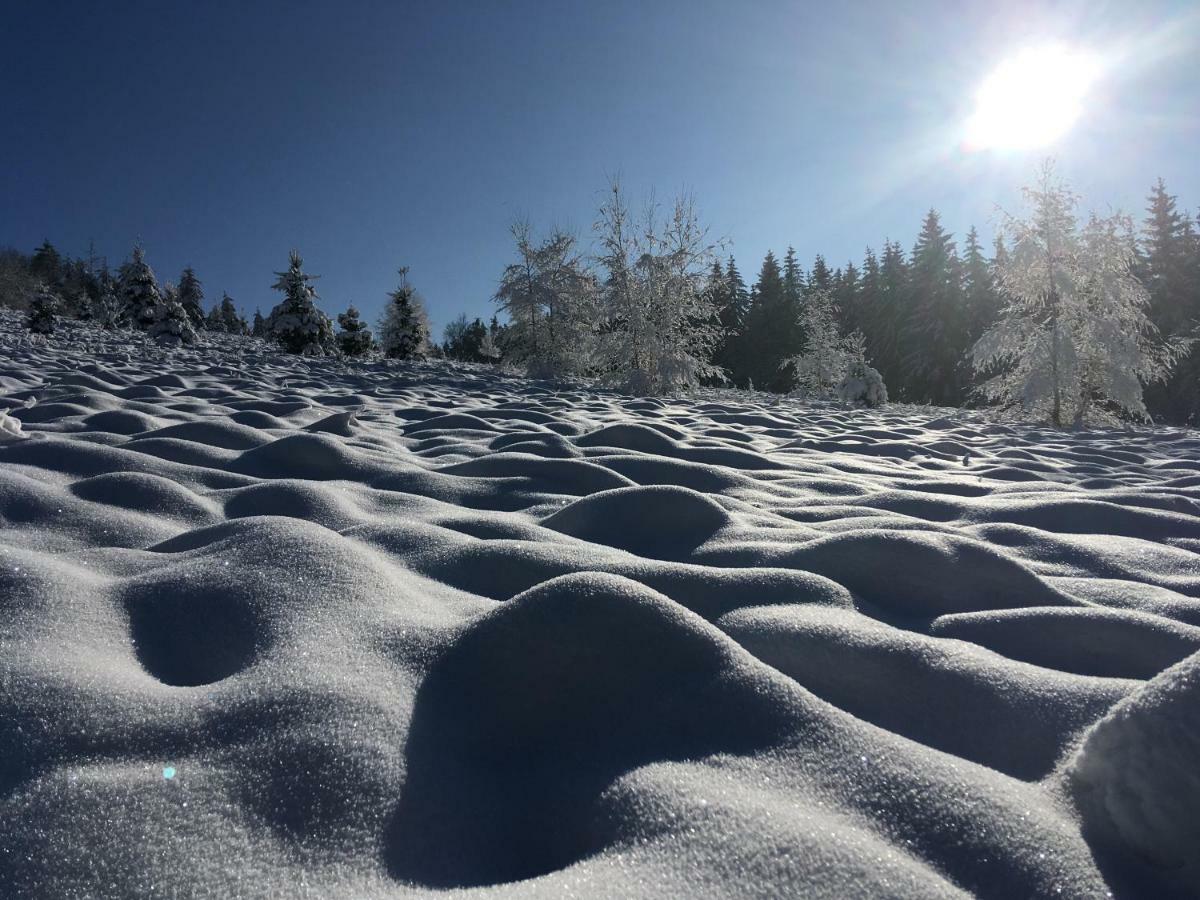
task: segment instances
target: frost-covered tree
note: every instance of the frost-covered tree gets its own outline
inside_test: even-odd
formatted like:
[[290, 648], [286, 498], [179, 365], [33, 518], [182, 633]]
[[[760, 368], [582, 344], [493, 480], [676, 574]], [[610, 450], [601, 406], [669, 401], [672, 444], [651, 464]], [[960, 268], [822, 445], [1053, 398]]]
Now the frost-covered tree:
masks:
[[1042, 168], [1037, 185], [1024, 191], [1030, 215], [1023, 219], [1007, 215], [1002, 226], [1010, 251], [997, 272], [1004, 302], [999, 319], [976, 344], [971, 354], [976, 371], [990, 376], [980, 387], [985, 398], [1024, 409], [1058, 427], [1111, 418], [1115, 414], [1146, 418], [1142, 386], [1165, 378], [1186, 342], [1162, 341], [1146, 314], [1148, 292], [1131, 271], [1135, 256], [1131, 224], [1125, 216], [1095, 217], [1081, 231], [1076, 220], [1077, 197], [1056, 178], [1049, 162]]
[[192, 318], [181, 302], [179, 292], [174, 285], [168, 284], [164, 287], [162, 299], [157, 308], [155, 321], [149, 330], [149, 336], [164, 346], [194, 345], [198, 338]]
[[161, 301], [161, 292], [155, 276], [145, 259], [144, 248], [139, 244], [134, 247], [131, 260], [122, 265], [119, 274], [119, 295], [123, 302], [125, 318], [136, 328], [147, 330], [156, 320], [158, 306]]
[[684, 195], [676, 199], [667, 217], [660, 218], [658, 205], [649, 201], [640, 222], [634, 222], [618, 181], [613, 181], [594, 228], [599, 248], [597, 260], [604, 274], [600, 290], [601, 323], [597, 344], [597, 360], [604, 375], [634, 393], [653, 394], [698, 386], [701, 380], [721, 375], [710, 359], [720, 334], [707, 273], [716, 249], [699, 220], [693, 198]]
[[61, 305], [58, 297], [47, 287], [43, 285], [33, 296], [30, 302], [26, 325], [31, 332], [37, 334], [50, 334], [54, 332], [56, 323], [56, 318]]
[[203, 328], [205, 324], [205, 315], [203, 309], [204, 296], [201, 284], [192, 267], [188, 266], [182, 272], [178, 287], [178, 299], [187, 314], [194, 328]]
[[113, 281], [106, 276], [101, 281], [97, 298], [93, 301], [91, 309], [92, 313], [91, 320], [106, 330], [115, 330], [125, 323], [124, 314], [125, 310], [124, 305], [118, 296]]
[[587, 363], [590, 300], [594, 294], [594, 283], [576, 250], [576, 238], [558, 228], [540, 242], [535, 242], [529, 221], [520, 220], [511, 227], [519, 259], [506, 267], [494, 300], [509, 316], [510, 359], [525, 362], [531, 374], [553, 376], [582, 371]]
[[311, 282], [317, 278], [304, 272], [302, 260], [297, 250], [291, 250], [289, 258], [289, 268], [285, 271], [275, 273], [279, 277], [273, 287], [284, 295], [284, 299], [272, 309], [265, 324], [266, 335], [291, 353], [314, 356], [330, 355], [335, 349], [333, 323], [316, 305], [317, 294]]
[[496, 363], [502, 357], [502, 352], [495, 339], [493, 331], [485, 331], [481, 339], [478, 350], [479, 355], [487, 362]]
[[888, 403], [887, 389], [880, 372], [868, 364], [867, 360], [865, 339], [861, 332], [852, 332], [846, 340], [846, 364], [844, 374], [836, 389], [837, 396], [844, 402], [867, 407], [877, 407]]
[[339, 314], [337, 321], [341, 330], [337, 336], [338, 347], [343, 355], [350, 356], [360, 356], [369, 352], [374, 346], [373, 337], [368, 327], [361, 319], [358, 309], [351, 305], [346, 312]]
[[783, 363], [792, 369], [797, 391], [805, 397], [830, 398], [836, 396], [849, 402], [874, 406], [886, 402], [887, 396], [881, 375], [867, 364], [865, 337], [856, 331], [846, 335], [840, 334], [839, 311], [832, 295], [828, 290], [814, 289], [809, 292], [800, 311], [799, 329], [804, 336], [801, 352]]
[[400, 284], [391, 292], [379, 326], [380, 344], [386, 357], [401, 360], [424, 359], [428, 352], [429, 336], [428, 318], [422, 301], [408, 281], [408, 266], [399, 268]]

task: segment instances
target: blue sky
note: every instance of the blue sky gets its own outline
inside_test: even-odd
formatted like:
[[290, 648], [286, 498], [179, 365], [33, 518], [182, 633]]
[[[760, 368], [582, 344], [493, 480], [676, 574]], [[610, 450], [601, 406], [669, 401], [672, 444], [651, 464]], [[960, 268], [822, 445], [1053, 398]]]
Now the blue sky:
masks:
[[[565, 225], [587, 236], [606, 177], [619, 172], [631, 193], [693, 191], [714, 234], [727, 237], [748, 281], [768, 249], [794, 245], [807, 267], [818, 251], [838, 265], [891, 237], [910, 247], [925, 211], [933, 205], [960, 239], [972, 222], [989, 236], [997, 203], [1011, 208], [1040, 158], [1050, 152], [1088, 205], [1141, 212], [1148, 187], [1159, 175], [1193, 214], [1200, 206], [1200, 11], [1194, 3], [987, 3], [607, 2], [448, 2], [430, 3], [27, 3], [9, 8], [0, 42], [0, 244], [30, 250], [46, 237], [73, 255], [86, 254], [89, 240], [116, 265], [140, 236], [160, 280], [175, 280], [184, 264], [196, 267], [211, 303], [225, 290], [249, 311], [275, 303], [270, 286], [290, 247], [300, 248], [330, 314], [353, 302], [374, 320], [403, 263], [428, 303], [437, 331], [458, 312], [490, 317], [490, 297], [511, 252], [507, 226], [523, 214], [538, 226]], [[992, 67], [1024, 45], [1055, 39], [1097, 49], [1111, 61], [1079, 123], [1056, 147], [1027, 153], [966, 152], [959, 141], [975, 88]]]

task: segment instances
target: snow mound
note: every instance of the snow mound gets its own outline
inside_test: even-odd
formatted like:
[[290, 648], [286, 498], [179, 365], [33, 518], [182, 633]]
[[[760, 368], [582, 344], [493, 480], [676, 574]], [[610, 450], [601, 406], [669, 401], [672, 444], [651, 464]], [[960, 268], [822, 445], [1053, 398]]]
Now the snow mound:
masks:
[[1170, 878], [1189, 892], [1200, 892], [1200, 769], [1200, 654], [1196, 654], [1159, 674], [1139, 691], [1118, 704], [1088, 732], [1064, 768], [1063, 779], [1087, 826], [1108, 838], [1117, 840], [1154, 866], [1169, 870]]

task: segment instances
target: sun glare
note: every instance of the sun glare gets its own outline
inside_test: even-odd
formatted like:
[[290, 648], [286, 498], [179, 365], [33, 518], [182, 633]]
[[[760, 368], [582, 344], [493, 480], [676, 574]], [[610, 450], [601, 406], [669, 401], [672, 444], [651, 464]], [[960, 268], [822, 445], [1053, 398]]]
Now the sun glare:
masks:
[[1056, 44], [1025, 49], [1001, 63], [984, 81], [977, 92], [975, 110], [967, 125], [966, 142], [971, 149], [1023, 150], [1040, 148], [1052, 144], [1068, 132], [1084, 111], [1084, 103], [1089, 90], [1101, 73], [1098, 58], [1087, 52]]

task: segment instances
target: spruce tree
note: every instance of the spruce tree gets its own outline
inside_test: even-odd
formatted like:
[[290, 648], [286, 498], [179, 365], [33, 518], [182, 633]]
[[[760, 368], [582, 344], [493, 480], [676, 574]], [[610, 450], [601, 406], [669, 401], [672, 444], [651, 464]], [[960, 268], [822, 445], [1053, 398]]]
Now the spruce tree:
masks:
[[986, 330], [995, 322], [999, 312], [999, 300], [994, 279], [992, 266], [983, 254], [976, 228], [972, 226], [968, 232], [964, 248], [963, 269], [963, 298], [965, 306], [966, 328], [966, 339], [969, 347], [974, 345]]
[[870, 336], [869, 352], [874, 363], [891, 387], [888, 393], [894, 393], [901, 399], [908, 399], [908, 392], [903, 378], [901, 330], [906, 318], [908, 287], [908, 266], [904, 252], [898, 242], [885, 240], [879, 264], [878, 289], [870, 309], [864, 312], [866, 331]]
[[768, 251], [761, 267], [757, 281], [752, 289], [741, 351], [745, 364], [744, 369], [747, 381], [752, 381], [757, 388], [778, 392], [790, 391], [795, 385], [795, 372], [784, 363], [800, 349], [794, 343], [796, 328], [795, 309], [788, 300], [782, 271], [773, 252]]
[[[1153, 187], [1148, 198], [1147, 216], [1143, 223], [1139, 269], [1150, 296], [1149, 317], [1161, 334], [1170, 337], [1191, 337], [1200, 320], [1200, 266], [1197, 262], [1196, 235], [1189, 217], [1177, 211], [1177, 199], [1168, 193], [1161, 177]], [[1173, 423], [1194, 424], [1200, 420], [1200, 351], [1193, 345], [1180, 361], [1170, 378], [1147, 388], [1145, 401], [1151, 413]]]
[[174, 285], [166, 284], [161, 301], [156, 309], [156, 318], [149, 330], [149, 336], [164, 346], [192, 345], [196, 342], [197, 336], [193, 320], [180, 301], [178, 291]]
[[57, 314], [60, 308], [60, 299], [44, 284], [34, 295], [31, 300], [26, 324], [30, 332], [43, 335], [52, 334], [55, 330]]
[[226, 333], [243, 335], [249, 332], [246, 321], [239, 313], [233, 300], [227, 293], [223, 293], [223, 297], [219, 309], [219, 314], [220, 329]]
[[910, 300], [902, 328], [904, 380], [910, 399], [942, 405], [957, 405], [961, 402], [965, 382], [964, 357], [969, 348], [961, 279], [961, 269], [952, 238], [942, 227], [938, 213], [931, 209], [927, 214], [912, 254], [908, 284]]
[[266, 336], [265, 331], [265, 320], [260, 310], [256, 308], [253, 319], [253, 326], [250, 333], [257, 338], [262, 338]]
[[178, 287], [178, 300], [190, 319], [194, 328], [203, 328], [205, 324], [205, 315], [203, 309], [203, 301], [204, 297], [201, 284], [192, 267], [188, 266], [182, 272]]
[[144, 250], [139, 243], [134, 247], [131, 260], [121, 267], [119, 275], [119, 293], [124, 305], [124, 316], [132, 326], [146, 331], [155, 322], [158, 307], [161, 301], [161, 292], [153, 271], [145, 260]]
[[339, 348], [343, 355], [354, 357], [364, 355], [372, 349], [374, 342], [370, 331], [366, 324], [361, 321], [359, 311], [352, 304], [346, 312], [339, 314], [337, 321], [341, 330], [338, 334], [337, 339]]
[[283, 300], [273, 308], [265, 324], [266, 335], [278, 343], [288, 352], [305, 355], [322, 356], [332, 353], [335, 347], [332, 321], [316, 305], [317, 295], [312, 283], [317, 277], [303, 272], [303, 262], [297, 250], [291, 250], [289, 257], [289, 268], [285, 271], [275, 273], [278, 277], [273, 287], [284, 295]]
[[48, 287], [53, 288], [59, 286], [63, 279], [63, 260], [56, 248], [46, 239], [34, 252], [29, 265], [30, 272], [33, 276], [42, 280]]
[[408, 266], [399, 268], [400, 285], [388, 294], [389, 298], [380, 327], [380, 343], [386, 357], [401, 360], [418, 360], [426, 357], [429, 340], [429, 329], [425, 313], [408, 280]]

